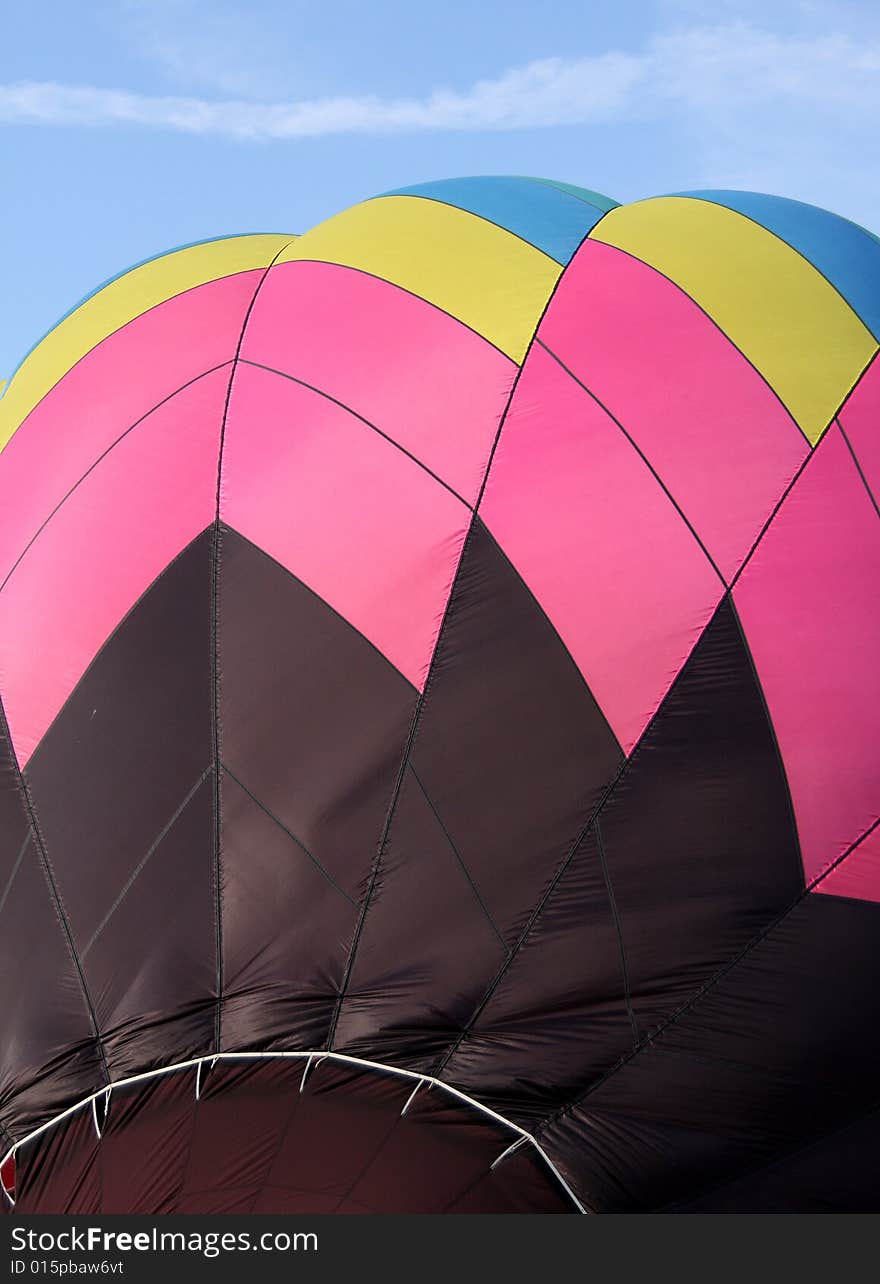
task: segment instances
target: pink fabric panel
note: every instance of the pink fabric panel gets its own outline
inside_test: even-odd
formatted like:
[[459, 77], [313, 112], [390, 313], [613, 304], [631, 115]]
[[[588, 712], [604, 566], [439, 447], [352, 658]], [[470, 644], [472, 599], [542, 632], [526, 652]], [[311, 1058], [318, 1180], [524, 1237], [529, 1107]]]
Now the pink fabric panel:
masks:
[[878, 826], [833, 870], [814, 888], [815, 892], [880, 902], [880, 826]]
[[839, 418], [875, 500], [880, 504], [880, 355], [876, 357], [863, 375], [841, 412]]
[[880, 755], [877, 750], [877, 729], [880, 724], [880, 591], [880, 523], [836, 425], [824, 436], [743, 573], [734, 594], [777, 735], [791, 789], [807, 882], [813, 879], [866, 830], [876, 817], [880, 788]]
[[636, 451], [606, 413], [539, 347], [528, 359], [499, 442], [480, 514], [542, 606], [577, 664], [626, 753], [632, 749], [708, 621], [724, 590], [701, 549]]
[[614, 248], [587, 239], [567, 269], [539, 331], [539, 337], [624, 425], [686, 514], [728, 581], [733, 575], [809, 449], [807, 441], [763, 380], [694, 302], [655, 270]]
[[226, 522], [285, 566], [363, 634], [417, 687], [422, 687], [471, 512], [432, 477], [389, 442], [333, 402], [281, 376], [243, 364], [236, 369], [225, 437], [220, 513]]
[[498, 424], [516, 372], [516, 365], [468, 328], [427, 303], [386, 282], [341, 266], [295, 261], [274, 267], [260, 292], [243, 343], [242, 356], [300, 378], [352, 408], [412, 453], [471, 504], [476, 499]]
[[23, 766], [106, 639], [146, 589], [176, 555], [214, 519], [219, 432], [229, 375], [225, 368], [199, 380], [172, 398], [121, 441], [74, 491], [43, 530], [0, 593], [0, 686], [19, 763]]
[[233, 357], [244, 316], [261, 274], [251, 270], [202, 285], [153, 308], [105, 339], [75, 365], [34, 409], [0, 455], [0, 584], [38, 527], [101, 454], [134, 422], [192, 377]]

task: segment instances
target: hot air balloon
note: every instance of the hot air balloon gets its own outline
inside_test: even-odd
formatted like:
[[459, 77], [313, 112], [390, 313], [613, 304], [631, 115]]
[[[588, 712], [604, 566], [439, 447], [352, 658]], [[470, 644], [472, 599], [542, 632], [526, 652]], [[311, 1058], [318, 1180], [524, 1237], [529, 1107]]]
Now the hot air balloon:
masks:
[[133, 268], [90, 295], [30, 352], [0, 399], [0, 1142], [7, 1210], [69, 1212], [548, 1212], [870, 1209], [879, 1191], [880, 761], [880, 243], [856, 224], [796, 201], [742, 192], [697, 191], [622, 204], [561, 182], [492, 177], [432, 182], [362, 202], [301, 235], [245, 235], [188, 246]]

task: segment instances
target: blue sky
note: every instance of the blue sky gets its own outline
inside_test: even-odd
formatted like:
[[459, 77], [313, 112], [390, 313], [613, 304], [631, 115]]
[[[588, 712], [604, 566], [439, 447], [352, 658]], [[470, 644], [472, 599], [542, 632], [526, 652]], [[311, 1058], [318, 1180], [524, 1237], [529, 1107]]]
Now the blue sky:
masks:
[[880, 232], [880, 9], [875, 0], [542, 0], [449, 0], [431, 5], [402, 0], [86, 0], [35, 0], [6, 12], [0, 57], [0, 105], [4, 182], [0, 213], [3, 292], [0, 313], [0, 376], [9, 373], [31, 343], [92, 286], [133, 262], [185, 242], [238, 231], [302, 231], [338, 209], [377, 192], [425, 179], [472, 173], [527, 173], [575, 182], [623, 200], [692, 187], [725, 186], [771, 191], [822, 204]]

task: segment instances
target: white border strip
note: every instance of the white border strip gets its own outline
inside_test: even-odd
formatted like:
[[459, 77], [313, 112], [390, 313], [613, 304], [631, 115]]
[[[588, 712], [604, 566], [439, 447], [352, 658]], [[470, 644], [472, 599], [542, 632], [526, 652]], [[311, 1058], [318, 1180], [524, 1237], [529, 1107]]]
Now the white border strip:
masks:
[[530, 1144], [581, 1215], [588, 1212], [541, 1145], [531, 1133], [469, 1095], [447, 1083], [424, 1073], [322, 1049], [312, 1051], [246, 1052], [220, 1052], [190, 1059], [117, 1080], [82, 1099], [18, 1140], [0, 1160], [0, 1167], [14, 1156], [17, 1150], [83, 1108], [91, 1106], [97, 1129], [97, 1102], [103, 1095], [106, 1099], [104, 1114], [105, 1119], [113, 1090], [145, 1082], [155, 1078], [189, 1069], [196, 1068], [197, 1092], [203, 1081], [203, 1067], [208, 1063], [208, 1069], [217, 1061], [280, 1060], [306, 1061], [299, 1091], [304, 1088], [312, 1063], [327, 1060], [395, 1076], [416, 1082], [414, 1090], [402, 1113], [403, 1115], [421, 1085], [440, 1090], [516, 1134], [517, 1139], [491, 1165], [489, 1171], [493, 1170], [511, 1153], [525, 1143]]

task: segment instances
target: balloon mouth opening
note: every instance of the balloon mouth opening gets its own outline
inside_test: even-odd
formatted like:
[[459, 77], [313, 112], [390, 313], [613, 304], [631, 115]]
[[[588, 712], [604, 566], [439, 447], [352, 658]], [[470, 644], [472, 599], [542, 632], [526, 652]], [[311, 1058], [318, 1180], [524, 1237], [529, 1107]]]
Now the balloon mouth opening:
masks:
[[206, 1058], [124, 1080], [78, 1104], [17, 1143], [1, 1168], [8, 1209], [21, 1213], [312, 1213], [575, 1213], [584, 1211], [534, 1138], [515, 1124], [446, 1085], [416, 1073], [333, 1054], [243, 1054]]

